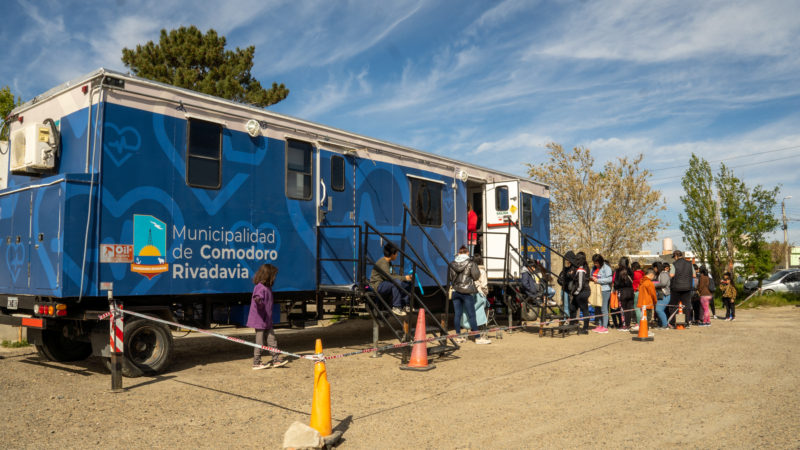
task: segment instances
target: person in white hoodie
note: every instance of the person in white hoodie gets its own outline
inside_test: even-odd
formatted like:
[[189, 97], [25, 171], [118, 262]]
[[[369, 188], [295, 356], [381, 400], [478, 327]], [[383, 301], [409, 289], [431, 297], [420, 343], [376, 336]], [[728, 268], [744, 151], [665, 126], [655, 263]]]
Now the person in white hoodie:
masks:
[[[480, 327], [485, 327], [480, 337], [475, 340], [476, 344], [491, 344], [491, 340], [488, 338], [488, 334], [485, 329], [488, 322], [486, 311], [488, 304], [487, 296], [489, 291], [487, 274], [484, 266], [481, 254], [476, 253], [472, 261], [477, 264], [480, 274], [479, 278], [475, 281], [477, 290], [475, 297], [475, 308], [476, 324]], [[465, 310], [462, 314], [461, 323], [469, 322], [469, 316]]]

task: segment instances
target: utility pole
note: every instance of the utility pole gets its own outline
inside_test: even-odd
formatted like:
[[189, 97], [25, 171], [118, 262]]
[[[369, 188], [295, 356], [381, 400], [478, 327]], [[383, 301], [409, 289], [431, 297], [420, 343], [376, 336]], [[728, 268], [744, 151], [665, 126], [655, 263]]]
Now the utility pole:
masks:
[[783, 198], [782, 201], [782, 216], [783, 224], [784, 246], [784, 269], [789, 269], [789, 249], [787, 241], [788, 229], [786, 216], [785, 209], [785, 200], [793, 198], [791, 195]]

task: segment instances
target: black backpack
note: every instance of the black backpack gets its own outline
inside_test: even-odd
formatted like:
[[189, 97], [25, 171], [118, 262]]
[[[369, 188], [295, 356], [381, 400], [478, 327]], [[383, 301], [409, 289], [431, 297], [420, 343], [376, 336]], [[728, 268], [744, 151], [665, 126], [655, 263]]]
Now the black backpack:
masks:
[[713, 278], [709, 277], [709, 284], [708, 288], [711, 293], [714, 293], [716, 289]]

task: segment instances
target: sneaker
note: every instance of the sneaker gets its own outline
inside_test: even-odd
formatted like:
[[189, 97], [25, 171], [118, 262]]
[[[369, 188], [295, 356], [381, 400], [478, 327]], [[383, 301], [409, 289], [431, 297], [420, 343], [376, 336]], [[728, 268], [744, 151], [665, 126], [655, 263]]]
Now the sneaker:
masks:
[[729, 321], [735, 321], [735, 317], [733, 317], [729, 319], [731, 320]]
[[588, 335], [588, 330], [581, 328], [580, 327], [577, 331], [577, 334], [580, 335]]
[[252, 366], [252, 370], [259, 370], [268, 369], [272, 367], [273, 366], [271, 362], [267, 363], [263, 363], [255, 364]]
[[557, 305], [556, 301], [552, 300], [548, 300], [547, 303], [548, 306], [555, 306]]
[[631, 328], [621, 327], [617, 329], [619, 330], [617, 331], [624, 332], [629, 332]]
[[639, 326], [637, 325], [638, 326], [634, 326], [630, 328], [630, 331], [639, 331]]
[[281, 367], [287, 364], [288, 364], [288, 360], [283, 359], [285, 360], [277, 360], [273, 361], [272, 366], [278, 368], [276, 367]]
[[608, 329], [604, 327], [600, 326], [598, 327], [591, 331], [593, 331], [599, 334], [606, 334], [608, 333]]
[[410, 306], [406, 306], [403, 308], [404, 312], [408, 313], [412, 312], [412, 310]]
[[714, 319], [718, 319], [720, 318], [715, 315], [712, 315], [711, 318]]
[[466, 339], [463, 337], [457, 337], [456, 336], [455, 341], [458, 344], [462, 344], [466, 342]]
[[491, 344], [491, 340], [487, 338], [479, 338], [475, 340], [475, 342], [476, 344], [483, 345]]
[[397, 315], [398, 316], [405, 316], [406, 314], [405, 312], [398, 307], [393, 307], [392, 310], [393, 314]]

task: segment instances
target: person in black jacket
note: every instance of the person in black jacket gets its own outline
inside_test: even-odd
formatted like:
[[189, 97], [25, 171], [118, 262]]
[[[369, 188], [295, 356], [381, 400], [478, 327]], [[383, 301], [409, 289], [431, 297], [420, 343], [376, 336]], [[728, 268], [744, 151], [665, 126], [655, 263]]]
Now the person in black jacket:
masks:
[[621, 257], [619, 261], [618, 266], [614, 276], [613, 287], [617, 292], [618, 297], [621, 309], [625, 311], [623, 317], [623, 324], [619, 331], [628, 331], [632, 325], [633, 307], [634, 300], [633, 283], [633, 272], [630, 267], [629, 260], [627, 257]]
[[562, 287], [562, 309], [565, 320], [566, 319], [570, 318], [571, 291], [574, 278], [575, 268], [571, 262], [575, 257], [575, 254], [571, 251], [567, 251], [564, 256], [562, 269], [558, 276], [557, 282]]
[[589, 316], [588, 301], [591, 291], [589, 285], [590, 274], [585, 254], [582, 252], [578, 252], [571, 264], [575, 267], [574, 283], [573, 284], [572, 297], [574, 305], [571, 308], [571, 319], [575, 320], [577, 318], [578, 310], [580, 310], [584, 318], [584, 324], [583, 328], [578, 330], [579, 334], [588, 334], [589, 321], [588, 316]]
[[[480, 279], [480, 271], [478, 267], [475, 263], [469, 256], [467, 247], [462, 245], [454, 261], [449, 264], [449, 278], [452, 284], [453, 291], [452, 298], [454, 309], [454, 323], [456, 334], [461, 334], [461, 323], [462, 311], [466, 312], [468, 318], [471, 331], [477, 333], [479, 330], [477, 323], [475, 308], [475, 298], [474, 294], [478, 292], [475, 281]], [[464, 338], [459, 337], [456, 342], [464, 342]]]
[[[670, 304], [672, 311], [681, 303], [683, 304], [685, 317], [685, 326], [688, 327], [692, 320], [693, 312], [691, 298], [692, 295], [694, 272], [692, 264], [684, 258], [683, 252], [676, 250], [672, 253], [674, 261], [673, 266], [674, 270], [670, 288], [671, 293]], [[674, 325], [675, 319], [670, 322]]]

